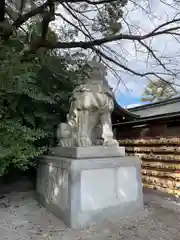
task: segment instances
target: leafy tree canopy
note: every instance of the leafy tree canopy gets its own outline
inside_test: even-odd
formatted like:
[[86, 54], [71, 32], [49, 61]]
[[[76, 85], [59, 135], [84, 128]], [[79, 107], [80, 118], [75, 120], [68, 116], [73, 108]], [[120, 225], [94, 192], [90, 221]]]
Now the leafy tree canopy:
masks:
[[[0, 0], [0, 7], [0, 108], [0, 151], [1, 175], [12, 165], [20, 168], [27, 167], [29, 160], [45, 151], [50, 143], [46, 139], [51, 139], [54, 126], [65, 119], [68, 104], [68, 96], [77, 82], [82, 80], [87, 69], [84, 62], [94, 54], [99, 56], [101, 60], [118, 80], [118, 84], [122, 81], [124, 85], [122, 74], [130, 74], [131, 79], [136, 76], [150, 80], [154, 77], [169, 86], [171, 82], [163, 80], [168, 76], [175, 86], [180, 78], [179, 52], [171, 54], [163, 49], [159, 50], [154, 43], [157, 39], [173, 41], [177, 44], [175, 48], [170, 50], [178, 49], [179, 41], [180, 18], [179, 17], [180, 5], [178, 1], [165, 1], [157, 0], [156, 3], [171, 10], [171, 15], [162, 19], [151, 11], [153, 1], [147, 0], [142, 1], [126, 0]], [[135, 52], [134, 56], [140, 56], [142, 62], [147, 62], [147, 68], [137, 68], [130, 63], [132, 52]], [[137, 14], [143, 12], [144, 19], [149, 21], [148, 27], [141, 27], [142, 19], [132, 22], [129, 14], [133, 11]]]
[[[102, 61], [107, 65], [113, 76], [117, 78], [119, 83], [127, 84], [123, 80], [122, 73], [127, 76], [127, 72], [132, 77], [151, 79], [153, 77], [164, 81], [164, 76], [171, 76], [171, 79], [178, 80], [180, 71], [179, 56], [174, 50], [179, 48], [179, 41], [180, 17], [179, 19], [180, 3], [176, 0], [157, 1], [147, 0], [82, 0], [0, 0], [0, 33], [2, 41], [6, 41], [21, 28], [27, 35], [26, 41], [22, 41], [24, 46], [21, 52], [23, 56], [29, 53], [34, 53], [40, 48], [55, 49], [63, 53], [76, 52], [80, 53], [96, 54], [100, 56]], [[131, 64], [130, 59], [131, 55], [139, 61], [146, 62], [148, 67], [139, 68]], [[34, 31], [26, 26], [35, 20], [38, 24], [38, 31]], [[57, 33], [57, 37], [49, 38], [50, 26], [55, 29]], [[168, 49], [160, 48], [156, 45], [157, 41], [166, 42]], [[169, 42], [173, 42], [175, 46], [172, 53]], [[161, 13], [155, 10], [163, 8]], [[161, 14], [165, 11], [164, 15], [160, 16], [157, 14]], [[177, 81], [172, 82], [177, 85]]]
[[84, 71], [87, 67], [81, 63], [72, 64], [69, 55], [61, 55], [51, 51], [45, 51], [42, 49], [32, 56], [30, 60], [22, 61], [18, 54], [24, 48], [22, 41], [24, 37], [21, 31], [18, 36], [10, 39], [5, 43], [0, 45], [0, 97], [0, 176], [7, 172], [11, 168], [25, 169], [34, 164], [34, 158], [39, 155], [48, 150], [48, 148], [54, 144], [54, 133], [59, 122], [65, 120], [69, 104], [69, 97], [73, 89], [86, 75]]
[[156, 80], [154, 81], [149, 81], [149, 82], [145, 88], [141, 95], [142, 96], [141, 101], [146, 102], [154, 102], [166, 100], [170, 99], [178, 94], [177, 91], [174, 90], [168, 82], [164, 82], [160, 80]]

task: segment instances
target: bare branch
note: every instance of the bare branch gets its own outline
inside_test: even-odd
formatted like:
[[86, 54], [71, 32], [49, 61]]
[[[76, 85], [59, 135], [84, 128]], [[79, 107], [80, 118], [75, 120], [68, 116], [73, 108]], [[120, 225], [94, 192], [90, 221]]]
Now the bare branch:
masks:
[[[159, 75], [164, 75], [163, 71], [162, 73], [160, 72], [154, 73], [156, 72], [150, 72], [140, 73], [127, 67], [113, 59], [102, 52], [100, 50], [96, 49], [96, 53], [100, 55], [105, 59], [106, 59], [111, 62], [115, 64], [121, 68], [133, 74], [134, 75], [142, 77], [148, 77], [150, 75], [154, 76], [158, 79], [159, 79], [164, 82], [165, 82], [169, 85], [170, 83]], [[180, 87], [180, 85], [179, 84], [175, 84], [175, 83], [173, 84], [179, 87]], [[169, 74], [170, 76], [172, 75], [170, 74]]]
[[55, 8], [53, 0], [47, 0], [49, 9], [49, 11], [44, 12], [42, 16], [43, 18], [42, 23], [41, 23], [42, 25], [41, 40], [42, 42], [45, 38], [49, 27], [49, 23], [54, 20], [55, 20], [55, 15], [54, 17], [55, 12]]
[[45, 9], [48, 5], [49, 4], [47, 0], [45, 3], [44, 3], [40, 6], [34, 9], [29, 12], [24, 14], [25, 15], [18, 16], [20, 17], [16, 19], [12, 25], [14, 26], [12, 27], [16, 29], [18, 28], [28, 20], [32, 17], [44, 12]]
[[[158, 52], [154, 50], [154, 37], [168, 36], [173, 38], [180, 43], [180, 22], [179, 11], [176, 11], [171, 19], [168, 18], [165, 12], [165, 21], [161, 24], [157, 26], [158, 21], [163, 22], [153, 9], [152, 6], [148, 0], [141, 1], [129, 0], [135, 8], [137, 8], [147, 16], [148, 21], [152, 22], [151, 28], [154, 27], [154, 29], [148, 32], [142, 26], [135, 17], [135, 26], [131, 20], [128, 10], [129, 5], [126, 7], [127, 15], [126, 17], [119, 15], [119, 19], [117, 19], [117, 26], [122, 20], [126, 30], [122, 32], [112, 35], [108, 35], [99, 28], [97, 24], [92, 25], [95, 18], [96, 20], [95, 13], [101, 25], [105, 30], [108, 20], [102, 15], [107, 12], [103, 9], [110, 3], [114, 4], [117, 0], [45, 0], [45, 2], [39, 6], [32, 9], [28, 12], [23, 14], [23, 5], [25, 0], [21, 1], [20, 15], [17, 16], [16, 19], [12, 17], [13, 23], [11, 27], [11, 33], [19, 28], [27, 21], [35, 16], [42, 15], [41, 28], [41, 36], [36, 38], [31, 44], [31, 52], [35, 52], [38, 48], [43, 47], [50, 49], [73, 49], [75, 48], [82, 51], [85, 49], [92, 50], [97, 54], [101, 56], [103, 61], [108, 67], [112, 71], [113, 75], [117, 77], [117, 71], [113, 72], [111, 68], [111, 64], [119, 67], [122, 72], [126, 71], [132, 75], [142, 77], [148, 78], [152, 76], [165, 82], [167, 81], [163, 79], [165, 75], [170, 76], [174, 79], [180, 77], [180, 69], [175, 68], [170, 60], [166, 58], [166, 52]], [[63, 37], [58, 42], [51, 42], [46, 39], [46, 36], [50, 21], [54, 20], [54, 16], [58, 16], [62, 19], [67, 31], [63, 31], [63, 24], [60, 28]], [[139, 63], [146, 62], [146, 68], [150, 70], [140, 70], [140, 72], [132, 69], [129, 61], [129, 57], [138, 58], [139, 54], [143, 56]], [[83, 41], [74, 41], [67, 37], [69, 32], [68, 28], [76, 30], [83, 35]], [[55, 3], [59, 3], [70, 17], [73, 19], [71, 20], [62, 12], [56, 14], [53, 7]], [[132, 43], [129, 50], [126, 46], [127, 43]], [[151, 59], [153, 62], [151, 68], [148, 68]], [[113, 9], [117, 8], [117, 13], [119, 9], [116, 5]], [[164, 0], [160, 0], [164, 5]], [[84, 9], [80, 9], [82, 5]], [[5, 12], [9, 12], [7, 8]]]
[[21, 16], [23, 9], [25, 5], [26, 0], [25, 2], [25, 0], [21, 0], [19, 12], [19, 16]]
[[84, 2], [91, 5], [99, 5], [107, 3], [111, 3], [116, 1], [118, 0], [101, 0], [97, 1], [83, 0], [62, 0], [64, 1], [58, 0], [58, 2], [63, 3], [69, 3], [67, 2], [72, 3], [79, 3]]
[[4, 22], [5, 18], [5, 0], [1, 0], [0, 5], [0, 22]]
[[[68, 42], [64, 42], [50, 43], [46, 42], [42, 44], [43, 47], [52, 48], [50, 49], [57, 48], [83, 48], [85, 49], [90, 48], [93, 46], [98, 46], [106, 43], [113, 42], [120, 40], [134, 40], [139, 41], [150, 38], [156, 36], [168, 34], [172, 34], [172, 32], [171, 31], [180, 29], [180, 26], [172, 28], [171, 28], [160, 31], [159, 32], [154, 30], [152, 32], [141, 36], [142, 35], [135, 35], [121, 34], [113, 36], [109, 36], [104, 38], [98, 39], [91, 41], [86, 41], [72, 42], [66, 43]], [[180, 22], [180, 19], [179, 20]]]
[[171, 74], [175, 74], [170, 70], [166, 68], [166, 67], [162, 62], [155, 54], [151, 48], [143, 42], [141, 41], [139, 41], [140, 44], [148, 50], [148, 51], [155, 59], [160, 65], [160, 67], [161, 65], [163, 69], [171, 73]]

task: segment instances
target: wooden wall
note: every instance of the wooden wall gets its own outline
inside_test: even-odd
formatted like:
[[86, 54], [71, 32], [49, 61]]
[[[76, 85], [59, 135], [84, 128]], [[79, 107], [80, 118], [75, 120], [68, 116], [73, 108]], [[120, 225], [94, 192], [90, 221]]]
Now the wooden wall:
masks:
[[150, 138], [128, 139], [123, 139], [119, 140], [120, 146], [125, 146], [127, 155], [136, 155], [140, 157], [142, 166], [142, 176], [143, 186], [149, 188], [172, 194], [176, 196], [176, 197], [180, 197], [180, 137], [162, 137], [160, 138]]
[[119, 139], [124, 139], [128, 138], [129, 139], [146, 138], [165, 137], [173, 137], [180, 136], [180, 119], [175, 119], [174, 121], [168, 122], [160, 122], [138, 125], [125, 125], [114, 126], [113, 129], [116, 134], [115, 135], [116, 138]]

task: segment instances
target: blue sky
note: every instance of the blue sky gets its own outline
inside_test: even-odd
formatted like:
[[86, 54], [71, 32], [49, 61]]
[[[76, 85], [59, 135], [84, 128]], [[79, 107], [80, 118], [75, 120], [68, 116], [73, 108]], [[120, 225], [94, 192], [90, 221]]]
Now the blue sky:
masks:
[[128, 95], [123, 96], [119, 95], [116, 99], [119, 104], [123, 107], [128, 107], [126, 106], [131, 107], [137, 106], [136, 105], [136, 104], [139, 105], [144, 104], [146, 104], [141, 102], [139, 97], [136, 97]]
[[[166, 5], [163, 1], [155, 0], [150, 0], [148, 8], [144, 8], [150, 13], [149, 16], [141, 9], [132, 6], [131, 3], [128, 6], [127, 12], [126, 19], [129, 23], [135, 27], [132, 31], [133, 34], [145, 34], [150, 32], [156, 27], [161, 24], [165, 22], [173, 19], [176, 15], [176, 13], [179, 14], [175, 8], [169, 6], [172, 5], [172, 0], [166, 0]], [[116, 91], [116, 97], [117, 101], [121, 106], [126, 107], [133, 107], [138, 105], [147, 104], [147, 102], [142, 103], [140, 100], [143, 90], [149, 81], [145, 78], [133, 75], [120, 69], [119, 68], [120, 76], [122, 81], [118, 87], [118, 91]], [[112, 44], [110, 46], [123, 56], [127, 60], [123, 63], [125, 65], [134, 70], [141, 73], [149, 71], [162, 71], [153, 57], [148, 54], [147, 55], [147, 51], [141, 51], [137, 52], [137, 48], [132, 41], [125, 41], [123, 40], [121, 44], [122, 51], [120, 51], [120, 47]], [[171, 36], [162, 35], [145, 42], [148, 46], [149, 44], [159, 58], [170, 59], [172, 70], [175, 66], [176, 72], [179, 65], [180, 67], [179, 57], [180, 47], [178, 42]], [[117, 89], [117, 81], [111, 76], [109, 76], [108, 79], [110, 85], [115, 89]], [[125, 25], [123, 29], [124, 33], [129, 32]], [[167, 76], [163, 79], [169, 80]], [[153, 80], [153, 76], [149, 79]], [[179, 80], [176, 80], [179, 85]], [[144, 1], [138, 1], [142, 3]], [[124, 61], [121, 59], [122, 63]]]

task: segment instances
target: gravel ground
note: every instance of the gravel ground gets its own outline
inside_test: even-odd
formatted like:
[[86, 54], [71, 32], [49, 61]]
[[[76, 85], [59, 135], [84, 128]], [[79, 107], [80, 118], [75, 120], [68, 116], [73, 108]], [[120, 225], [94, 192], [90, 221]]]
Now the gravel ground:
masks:
[[143, 240], [180, 240], [180, 205], [157, 195], [150, 194], [146, 193], [144, 197], [145, 203], [145, 207], [144, 211], [140, 212], [137, 216], [118, 220], [110, 219], [97, 226], [93, 224], [89, 229], [78, 231], [74, 231], [69, 229], [58, 219], [49, 213], [34, 200], [33, 195], [33, 191], [27, 192], [14, 192], [0, 196], [0, 240], [25, 240], [29, 239], [38, 240], [44, 239], [45, 240], [84, 240], [82, 239], [91, 240], [114, 240], [118, 239], [125, 240], [130, 240], [134, 239]]

